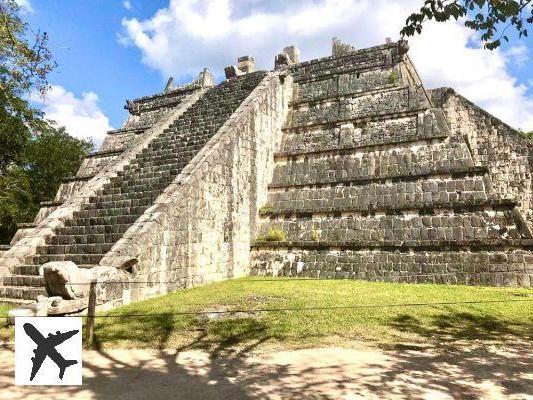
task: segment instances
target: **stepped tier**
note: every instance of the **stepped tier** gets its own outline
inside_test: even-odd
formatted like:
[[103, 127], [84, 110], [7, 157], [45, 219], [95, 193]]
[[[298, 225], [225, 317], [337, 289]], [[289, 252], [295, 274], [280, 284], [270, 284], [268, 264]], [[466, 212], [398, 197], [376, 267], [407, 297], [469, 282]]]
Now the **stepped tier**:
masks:
[[386, 183], [369, 183], [356, 186], [333, 186], [299, 189], [271, 191], [269, 197], [269, 202], [262, 213], [268, 215], [343, 212], [355, 211], [360, 212], [431, 209], [435, 208], [454, 209], [474, 206], [478, 207], [490, 202], [486, 189], [483, 176], [476, 176], [460, 178], [439, 178], [431, 177], [420, 178], [415, 181], [405, 181]]
[[365, 91], [397, 87], [398, 78], [397, 80], [398, 73], [396, 69], [391, 68], [385, 69], [377, 69], [360, 72], [341, 74], [334, 76], [329, 76], [322, 78], [300, 82], [295, 91], [293, 99], [293, 104], [305, 102], [310, 102], [344, 96]]
[[[64, 226], [56, 230], [56, 235], [47, 239], [47, 245], [37, 247], [37, 255], [28, 257], [26, 269], [30, 269], [51, 261], [71, 261], [88, 267], [97, 265], [103, 256], [124, 233], [145, 211], [216, 132], [264, 77], [265, 73], [257, 72], [226, 81], [210, 90], [166, 129], [162, 134], [156, 138], [98, 192], [81, 211], [75, 212], [70, 220], [65, 221]], [[28, 291], [26, 287], [31, 285], [42, 286], [44, 281], [38, 279], [17, 278], [7, 277], [3, 284], [10, 286], [2, 289], [9, 298], [27, 298], [40, 293], [40, 289]], [[78, 181], [83, 178], [73, 178], [72, 181]]]
[[355, 95], [332, 99], [327, 99], [317, 103], [301, 105], [296, 106], [291, 114], [290, 124], [289, 127], [293, 129], [298, 127], [342, 121], [349, 121], [364, 117], [373, 116], [385, 115], [393, 113], [403, 113], [424, 110], [430, 107], [423, 91], [406, 86], [402, 86], [394, 89], [365, 92]]
[[376, 250], [359, 251], [334, 249], [306, 250], [302, 249], [286, 250], [288, 249], [272, 250], [264, 249], [255, 251], [252, 256], [252, 275], [266, 275], [320, 278], [355, 279], [419, 283], [445, 283], [450, 284], [531, 286], [533, 282], [533, 252], [522, 250], [488, 251], [448, 250], [426, 251], [428, 250], [402, 252], [398, 251]]
[[374, 215], [365, 217], [355, 214], [338, 217], [334, 215], [313, 215], [291, 219], [273, 218], [262, 224], [259, 230], [258, 241], [268, 238], [268, 232], [273, 229], [283, 232], [286, 238], [278, 245], [289, 246], [293, 243], [315, 242], [318, 244], [343, 243], [347, 246], [368, 247], [404, 246], [411, 247], [437, 247], [455, 243], [459, 245], [491, 245], [499, 243], [505, 244], [508, 240], [525, 239], [516, 225], [512, 210], [498, 210], [454, 212], [441, 212], [430, 215], [421, 215], [415, 212], [398, 215]]
[[343, 123], [333, 127], [318, 127], [301, 130], [291, 130], [286, 133], [281, 150], [278, 155], [288, 156], [316, 152], [321, 152], [384, 145], [391, 145], [400, 143], [443, 138], [448, 137], [448, 131], [441, 112], [437, 110], [428, 111], [417, 113], [407, 116], [383, 119], [371, 121], [363, 120], [357, 123]]
[[395, 43], [358, 50], [342, 56], [338, 56], [326, 57], [314, 60], [307, 61], [291, 66], [290, 70], [295, 82], [301, 82], [340, 73], [348, 73], [356, 71], [361, 71], [373, 69], [384, 69], [389, 68], [398, 63], [404, 53], [402, 47]]
[[460, 143], [441, 143], [433, 145], [410, 145], [406, 147], [396, 147], [391, 149], [366, 151], [357, 151], [346, 154], [314, 154], [308, 157], [301, 157], [293, 162], [277, 162], [270, 188], [297, 186], [319, 185], [349, 182], [380, 180], [396, 178], [408, 178], [429, 175], [460, 173], [475, 169], [466, 144]]

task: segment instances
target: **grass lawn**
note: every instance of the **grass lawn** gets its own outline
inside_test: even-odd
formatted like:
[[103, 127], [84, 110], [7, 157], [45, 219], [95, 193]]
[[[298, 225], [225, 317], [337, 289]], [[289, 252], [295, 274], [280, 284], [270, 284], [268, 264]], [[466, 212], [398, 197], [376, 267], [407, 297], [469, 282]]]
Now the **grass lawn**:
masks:
[[9, 309], [13, 308], [13, 305], [2, 303], [0, 303], [0, 342], [5, 341], [13, 340], [14, 332], [13, 327], [7, 327], [7, 321], [5, 317], [7, 317]]
[[[342, 345], [362, 341], [386, 348], [426, 344], [524, 341], [533, 339], [533, 289], [524, 289], [434, 285], [417, 285], [339, 280], [317, 280], [242, 278], [198, 287], [118, 308], [97, 318], [95, 332], [98, 347], [113, 347], [205, 349], [215, 355], [238, 347], [247, 349], [292, 348], [325, 345]], [[224, 310], [307, 308], [313, 307], [339, 307], [327, 310], [284, 311], [231, 314], [189, 315], [153, 315]], [[415, 303], [463, 302], [470, 301], [508, 301], [479, 304], [471, 304], [342, 308], [346, 306], [374, 306]], [[125, 317], [129, 314], [153, 314], [149, 316]]]

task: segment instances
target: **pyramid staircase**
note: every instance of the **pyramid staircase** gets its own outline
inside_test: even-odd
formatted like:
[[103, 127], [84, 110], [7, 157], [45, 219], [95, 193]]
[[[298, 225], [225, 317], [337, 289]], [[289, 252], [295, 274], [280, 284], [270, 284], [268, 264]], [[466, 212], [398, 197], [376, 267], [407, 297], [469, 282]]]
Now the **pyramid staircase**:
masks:
[[37, 248], [37, 255], [27, 258], [26, 264], [15, 267], [12, 275], [3, 277], [3, 284], [0, 288], [0, 298], [15, 300], [31, 300], [46, 294], [43, 277], [39, 275], [39, 267], [45, 263], [53, 261], [73, 261], [81, 268], [90, 268], [97, 265], [102, 258], [122, 236], [125, 232], [153, 203], [156, 199], [233, 113], [243, 101], [265, 76], [266, 72], [253, 72], [224, 82], [209, 90], [193, 105], [156, 138], [111, 180], [79, 211], [74, 213], [73, 218], [65, 222], [65, 226], [57, 229], [54, 236], [47, 238], [47, 244]]
[[253, 245], [252, 274], [259, 275], [296, 276], [320, 278], [347, 278], [417, 282], [530, 285], [529, 276], [521, 272], [533, 264], [532, 242], [516, 213], [516, 200], [494, 195], [486, 168], [474, 164], [467, 141], [451, 134], [441, 110], [432, 105], [408, 57], [394, 44], [301, 63], [291, 67], [294, 83], [294, 92], [281, 150], [274, 156], [276, 164], [267, 202], [261, 209], [261, 222]]

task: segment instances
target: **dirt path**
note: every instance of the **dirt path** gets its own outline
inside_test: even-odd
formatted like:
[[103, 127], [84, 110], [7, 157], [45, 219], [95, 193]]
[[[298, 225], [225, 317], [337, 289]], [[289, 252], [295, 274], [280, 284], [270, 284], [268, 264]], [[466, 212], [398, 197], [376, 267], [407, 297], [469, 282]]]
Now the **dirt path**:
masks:
[[0, 349], [0, 399], [129, 399], [295, 399], [456, 399], [533, 399], [533, 362], [530, 348], [525, 344], [511, 348], [482, 347], [441, 352], [434, 349], [408, 349], [387, 351], [361, 346], [353, 348], [323, 348], [275, 352], [271, 354], [241, 357], [237, 354], [212, 359], [207, 352], [193, 350], [181, 352], [146, 350], [111, 350], [104, 352], [89, 351], [84, 353], [84, 384], [80, 387], [14, 387], [14, 353], [8, 349]]

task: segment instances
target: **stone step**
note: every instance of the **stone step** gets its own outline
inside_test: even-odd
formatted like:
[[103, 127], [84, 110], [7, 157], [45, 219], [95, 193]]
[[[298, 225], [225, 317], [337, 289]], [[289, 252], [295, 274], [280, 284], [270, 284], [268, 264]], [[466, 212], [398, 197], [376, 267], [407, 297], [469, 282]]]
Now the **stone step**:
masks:
[[98, 265], [100, 261], [104, 254], [42, 254], [40, 255], [30, 256], [26, 261], [27, 264], [41, 265], [48, 262], [61, 261], [72, 261], [78, 265], [83, 264]]
[[76, 218], [71, 220], [65, 221], [65, 226], [93, 226], [104, 225], [102, 226], [111, 225], [126, 225], [134, 223], [138, 219], [140, 215], [122, 215], [120, 216], [94, 217], [86, 218]]
[[39, 275], [39, 266], [37, 265], [20, 265], [13, 268], [13, 273], [16, 275]]
[[127, 198], [129, 199], [115, 200], [116, 201], [108, 200], [103, 201], [97, 197], [95, 202], [91, 203], [85, 206], [84, 210], [103, 209], [111, 208], [132, 207], [145, 207], [147, 208], [152, 205], [156, 195], [147, 197], [135, 199]]
[[[128, 193], [106, 194], [102, 193], [93, 198], [89, 199], [89, 204], [96, 204], [95, 207], [99, 207], [97, 203], [106, 203], [119, 201], [134, 200], [154, 200], [159, 194], [152, 191], [139, 191], [137, 192]], [[90, 207], [89, 205], [86, 207]]]
[[5, 276], [1, 279], [4, 286], [9, 286], [40, 287], [44, 287], [45, 285], [44, 277], [38, 275], [32, 274], [34, 275], [15, 275]]
[[10, 286], [6, 287], [0, 287], [0, 299], [5, 299], [3, 298], [12, 299], [36, 300], [39, 295], [47, 295], [46, 290], [41, 287], [29, 287], [19, 286], [15, 287]]
[[140, 191], [144, 192], [148, 191], [152, 191], [157, 194], [161, 193], [171, 180], [169, 178], [166, 182], [159, 180], [155, 180], [151, 183], [141, 183], [131, 182], [131, 184], [118, 187], [115, 187], [111, 185], [101, 191], [101, 194], [123, 194]]
[[73, 219], [82, 219], [100, 217], [118, 216], [135, 215], [140, 216], [148, 207], [144, 206], [132, 207], [120, 207], [118, 206], [114, 208], [102, 207], [82, 210], [73, 213]]
[[[14, 267], [13, 272], [14, 275], [19, 275], [26, 276], [30, 275], [35, 276], [39, 276], [40, 274], [39, 269], [40, 271], [40, 266], [38, 265], [21, 265]], [[89, 269], [95, 266], [96, 265], [84, 264], [78, 264], [78, 267], [81, 268]]]
[[112, 225], [103, 225], [81, 226], [69, 226], [61, 227], [56, 229], [56, 233], [58, 236], [63, 235], [73, 235], [106, 234], [122, 234], [128, 229], [131, 224], [116, 224]]
[[153, 186], [158, 187], [162, 185], [168, 184], [177, 173], [177, 170], [168, 170], [157, 173], [152, 173], [153, 176], [145, 176], [139, 175], [138, 177], [130, 176], [126, 178], [120, 177], [114, 180], [110, 185], [106, 187], [106, 191], [107, 190], [118, 188], [123, 190], [132, 187], [137, 187], [141, 185]]
[[54, 245], [62, 245], [85, 244], [95, 244], [114, 243], [122, 237], [122, 233], [116, 233], [112, 234], [88, 234], [70, 235], [66, 235], [52, 236], [47, 238], [47, 244]]
[[123, 172], [119, 173], [119, 176], [134, 174], [141, 176], [153, 174], [153, 176], [170, 171], [171, 174], [177, 174], [179, 171], [179, 167], [175, 161], [170, 161], [166, 163], [162, 163], [158, 165], [146, 165], [141, 166], [137, 164], [132, 164], [125, 167]]
[[102, 255], [106, 253], [110, 250], [114, 243], [89, 243], [87, 244], [80, 244], [58, 245], [53, 245], [37, 246], [36, 250], [36, 254], [48, 254], [52, 255], [69, 254], [100, 254]]

